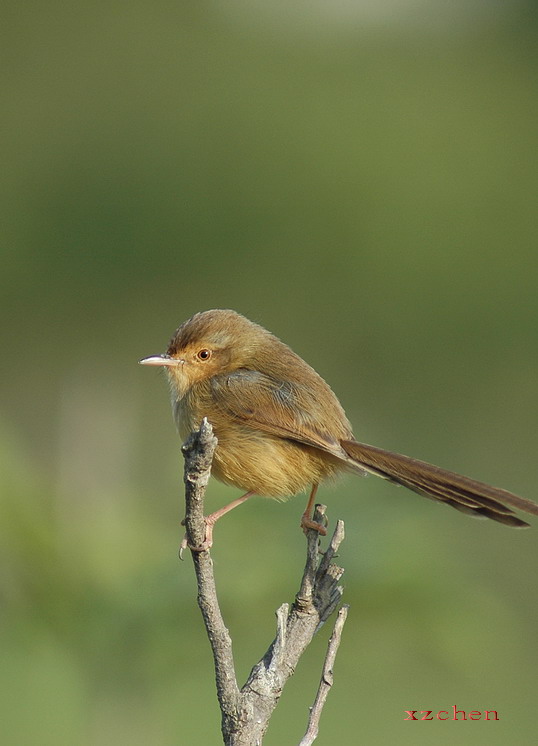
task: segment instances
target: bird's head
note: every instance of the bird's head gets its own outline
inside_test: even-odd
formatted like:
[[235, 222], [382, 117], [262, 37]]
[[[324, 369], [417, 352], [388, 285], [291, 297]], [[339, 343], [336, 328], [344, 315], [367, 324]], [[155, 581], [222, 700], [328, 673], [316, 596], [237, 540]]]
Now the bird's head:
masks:
[[196, 314], [180, 326], [173, 335], [165, 354], [153, 356], [140, 360], [141, 364], [147, 365], [164, 366], [168, 374], [171, 385], [175, 387], [180, 397], [194, 384], [219, 374], [233, 371], [243, 367], [249, 368], [253, 366], [256, 357], [273, 336], [264, 329], [233, 310], [214, 309]]

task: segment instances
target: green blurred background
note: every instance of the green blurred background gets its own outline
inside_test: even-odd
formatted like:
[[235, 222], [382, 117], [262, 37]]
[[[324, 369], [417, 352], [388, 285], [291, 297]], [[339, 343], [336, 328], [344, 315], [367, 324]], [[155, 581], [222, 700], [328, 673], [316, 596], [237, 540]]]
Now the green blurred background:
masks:
[[[163, 351], [174, 328], [195, 310], [231, 306], [274, 331], [319, 370], [338, 393], [360, 439], [443, 465], [536, 499], [538, 495], [537, 192], [538, 183], [536, 3], [505, 0], [493, 3], [392, 0], [345, 2], [52, 2], [3, 3], [2, 271], [0, 275], [3, 330], [0, 449], [0, 488], [2, 744], [49, 746], [219, 744], [220, 740], [211, 658], [197, 609], [191, 563], [176, 560], [182, 513], [181, 460], [163, 376], [135, 364], [140, 357]], [[471, 519], [380, 481], [349, 478], [320, 492], [332, 519], [345, 518], [348, 535], [341, 552], [350, 613], [318, 744], [535, 744], [538, 525], [525, 533]], [[213, 554], [224, 614], [233, 636], [241, 681], [273, 637], [275, 608], [294, 597], [303, 562], [304, 541], [298, 527], [302, 496], [285, 504], [255, 499], [218, 525]], [[302, 660], [270, 724], [266, 746], [298, 744], [313, 699], [329, 629], [324, 629]], [[464, 711], [498, 709], [500, 722], [404, 723], [404, 709], [445, 710], [455, 704]], [[238, 493], [212, 482], [207, 505], [212, 510]]]

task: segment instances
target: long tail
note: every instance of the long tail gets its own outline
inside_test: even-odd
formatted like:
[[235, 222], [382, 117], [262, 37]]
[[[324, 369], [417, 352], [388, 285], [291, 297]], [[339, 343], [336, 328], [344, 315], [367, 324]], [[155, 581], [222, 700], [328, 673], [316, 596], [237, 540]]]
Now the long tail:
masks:
[[526, 499], [509, 492], [443, 469], [419, 460], [354, 441], [342, 440], [341, 445], [350, 458], [351, 462], [366, 471], [407, 487], [415, 492], [438, 501], [446, 503], [462, 512], [477, 516], [483, 516], [513, 527], [526, 527], [530, 525], [513, 514], [512, 507], [538, 516], [538, 505]]

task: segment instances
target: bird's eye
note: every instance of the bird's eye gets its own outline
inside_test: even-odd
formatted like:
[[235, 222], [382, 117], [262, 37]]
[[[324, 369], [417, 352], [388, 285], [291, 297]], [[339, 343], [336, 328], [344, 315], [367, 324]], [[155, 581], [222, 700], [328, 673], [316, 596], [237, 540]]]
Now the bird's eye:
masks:
[[208, 360], [211, 356], [211, 351], [207, 349], [201, 349], [197, 354], [198, 359], [204, 361]]

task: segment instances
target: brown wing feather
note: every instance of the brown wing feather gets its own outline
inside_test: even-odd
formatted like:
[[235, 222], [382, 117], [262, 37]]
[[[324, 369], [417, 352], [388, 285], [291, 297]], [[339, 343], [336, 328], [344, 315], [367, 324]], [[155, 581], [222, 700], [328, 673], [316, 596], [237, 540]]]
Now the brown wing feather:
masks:
[[298, 383], [280, 379], [255, 371], [241, 369], [232, 373], [213, 377], [210, 382], [212, 403], [229, 417], [275, 436], [309, 445], [331, 454], [362, 473], [369, 472], [404, 486], [419, 494], [450, 505], [460, 511], [477, 516], [487, 517], [510, 526], [527, 527], [527, 523], [514, 515], [512, 507], [538, 516], [538, 505], [512, 493], [446, 470], [425, 462], [352, 440], [345, 414], [326, 428], [319, 427], [324, 420], [315, 391], [310, 387], [301, 387]]
[[[230, 374], [213, 377], [210, 382], [213, 403], [221, 410], [238, 421], [278, 437], [289, 439], [318, 448], [344, 459], [346, 455], [339, 443], [339, 439], [318, 424], [324, 420], [318, 411], [319, 405], [311, 391], [289, 381], [279, 380], [256, 371], [242, 369]], [[351, 433], [340, 423], [338, 437], [345, 437]]]

